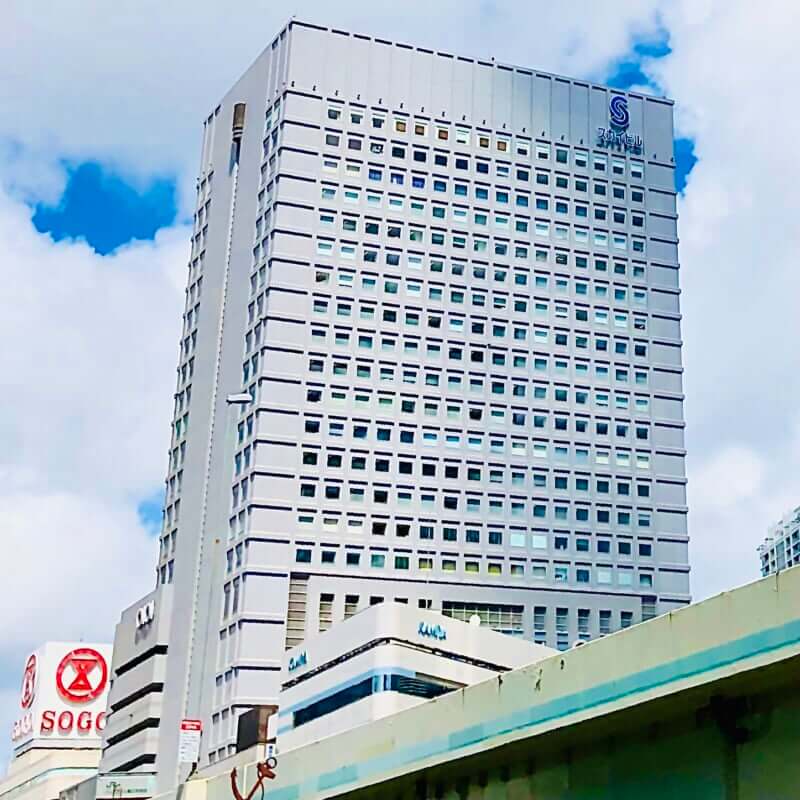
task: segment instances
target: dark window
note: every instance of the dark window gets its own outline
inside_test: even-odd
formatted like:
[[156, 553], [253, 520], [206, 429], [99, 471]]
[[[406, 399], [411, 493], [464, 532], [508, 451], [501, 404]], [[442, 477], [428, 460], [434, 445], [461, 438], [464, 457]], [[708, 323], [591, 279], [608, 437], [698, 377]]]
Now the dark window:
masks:
[[[427, 699], [433, 698], [453, 690], [454, 687], [446, 686], [428, 680], [398, 675], [379, 675], [362, 680], [294, 712], [294, 723], [296, 727], [312, 721], [369, 696], [377, 691], [391, 691]], [[371, 605], [373, 600], [382, 601], [382, 598], [371, 598]]]

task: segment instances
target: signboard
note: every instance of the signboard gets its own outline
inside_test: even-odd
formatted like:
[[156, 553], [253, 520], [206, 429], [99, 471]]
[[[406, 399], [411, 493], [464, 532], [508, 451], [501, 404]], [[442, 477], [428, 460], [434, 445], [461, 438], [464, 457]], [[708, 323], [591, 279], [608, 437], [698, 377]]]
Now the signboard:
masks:
[[599, 127], [597, 130], [597, 146], [613, 149], [625, 152], [631, 152], [635, 154], [641, 154], [643, 147], [643, 141], [641, 137], [608, 128]]
[[630, 116], [627, 97], [620, 95], [613, 95], [609, 102], [609, 128], [597, 127], [597, 146], [614, 149], [625, 152], [631, 152], [639, 155], [643, 149], [643, 141], [640, 135], [632, 135], [627, 132], [630, 124]]
[[152, 623], [155, 619], [155, 600], [151, 600], [136, 610], [136, 628], [140, 629]]
[[119, 773], [98, 776], [96, 787], [96, 800], [117, 800], [117, 798], [151, 798], [155, 793], [155, 775], [146, 773]]
[[202, 721], [198, 719], [183, 719], [180, 724], [179, 746], [178, 750], [180, 763], [195, 763], [199, 761], [200, 745], [202, 730]]
[[102, 730], [105, 726], [111, 646], [106, 644], [64, 643], [52, 642], [44, 645], [25, 660], [20, 689], [20, 712], [12, 727], [12, 745], [18, 749], [37, 739], [37, 746], [46, 746], [47, 741], [56, 741], [61, 745], [84, 747], [99, 747]]
[[103, 656], [95, 649], [86, 647], [79, 647], [68, 652], [60, 661], [56, 671], [56, 686], [59, 693], [65, 700], [77, 703], [87, 703], [97, 698], [105, 690], [108, 680], [108, 668], [107, 663]]
[[431, 638], [440, 641], [446, 640], [447, 636], [446, 630], [441, 625], [437, 624], [433, 625], [427, 622], [421, 621], [420, 620], [417, 631], [418, 635], [427, 638]]
[[27, 660], [23, 675], [21, 690], [20, 705], [23, 710], [29, 709], [33, 702], [35, 695], [35, 691], [37, 672], [37, 658], [36, 654], [31, 654]]
[[613, 95], [609, 102], [609, 113], [610, 123], [613, 128], [622, 131], [627, 130], [630, 123], [630, 117], [628, 107], [628, 101], [626, 97], [622, 95]]
[[290, 658], [288, 664], [288, 671], [292, 672], [302, 667], [306, 666], [308, 662], [307, 653], [306, 651], [301, 651], [300, 653]]

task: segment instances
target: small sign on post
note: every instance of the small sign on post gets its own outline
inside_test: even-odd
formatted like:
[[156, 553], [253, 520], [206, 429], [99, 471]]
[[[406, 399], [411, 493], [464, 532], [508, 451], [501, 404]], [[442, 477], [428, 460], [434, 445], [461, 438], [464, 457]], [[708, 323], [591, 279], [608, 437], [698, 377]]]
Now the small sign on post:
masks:
[[200, 745], [202, 730], [202, 721], [198, 719], [182, 719], [180, 725], [179, 748], [179, 763], [195, 763], [199, 761]]

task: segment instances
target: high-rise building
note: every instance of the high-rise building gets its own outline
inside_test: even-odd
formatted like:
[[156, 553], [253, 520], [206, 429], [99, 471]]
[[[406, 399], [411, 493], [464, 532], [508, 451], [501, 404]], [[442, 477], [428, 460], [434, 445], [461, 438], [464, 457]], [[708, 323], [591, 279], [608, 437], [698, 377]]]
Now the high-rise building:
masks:
[[[118, 627], [105, 768], [158, 769], [160, 788], [169, 788], [190, 766], [178, 764], [181, 719], [202, 719], [201, 766], [232, 753], [240, 711], [277, 699], [282, 651], [367, 605], [394, 600], [466, 620], [476, 614], [490, 627], [562, 649], [689, 602], [678, 265], [671, 101], [539, 72], [291, 21], [206, 119], [180, 353], [157, 588]], [[136, 737], [147, 738], [146, 752], [134, 755]]]
[[777, 522], [769, 528], [767, 536], [758, 549], [760, 563], [761, 575], [766, 576], [800, 563], [800, 506], [788, 512]]

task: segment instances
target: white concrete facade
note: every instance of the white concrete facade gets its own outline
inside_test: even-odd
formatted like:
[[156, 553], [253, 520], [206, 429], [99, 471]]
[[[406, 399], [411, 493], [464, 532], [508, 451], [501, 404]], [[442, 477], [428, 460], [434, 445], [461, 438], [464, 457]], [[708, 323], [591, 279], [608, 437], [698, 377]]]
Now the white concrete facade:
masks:
[[96, 775], [100, 756], [99, 742], [97, 747], [82, 749], [67, 749], [33, 750], [12, 761], [8, 773], [0, 779], [0, 800], [58, 800], [60, 793], [79, 783]]
[[124, 611], [115, 632], [115, 647], [111, 670], [107, 723], [103, 739], [103, 755], [100, 767], [101, 774], [120, 772], [154, 773], [158, 743], [158, 724], [161, 717], [171, 618], [172, 586], [166, 585], [146, 596]]
[[496, 630], [562, 649], [684, 605], [689, 601], [679, 289], [671, 102], [508, 65], [441, 53], [291, 21], [206, 119], [178, 374], [157, 587], [150, 600], [169, 613], [161, 706], [142, 726], [120, 727], [114, 748], [146, 730], [156, 735], [159, 789], [170, 789], [190, 768], [178, 763], [178, 728], [184, 716], [204, 720], [201, 767], [235, 750], [236, 719], [245, 708], [278, 701], [283, 651], [376, 602], [400, 601], [464, 620], [475, 614]]

